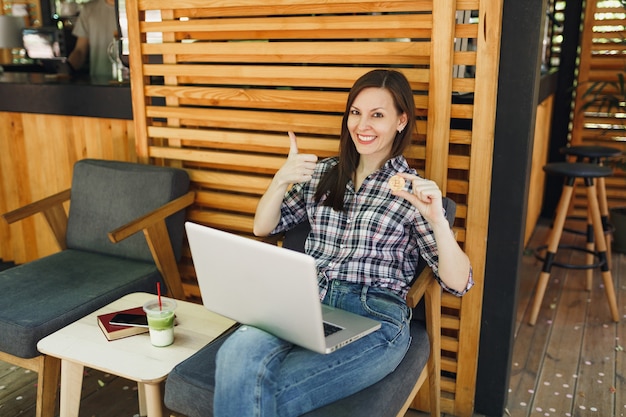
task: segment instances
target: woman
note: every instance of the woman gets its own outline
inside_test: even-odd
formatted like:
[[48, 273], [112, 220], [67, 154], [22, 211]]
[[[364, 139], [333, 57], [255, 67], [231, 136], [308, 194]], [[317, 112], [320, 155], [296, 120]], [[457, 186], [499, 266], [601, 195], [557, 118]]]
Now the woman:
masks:
[[[409, 330], [410, 310], [404, 301], [420, 255], [428, 262], [443, 287], [456, 295], [463, 295], [473, 284], [469, 260], [454, 238], [443, 210], [441, 191], [434, 182], [419, 177], [401, 154], [409, 146], [415, 124], [413, 95], [409, 83], [399, 71], [373, 70], [357, 80], [350, 91], [342, 123], [339, 156], [318, 162], [315, 155], [299, 154], [295, 134], [289, 132], [291, 146], [287, 161], [276, 174], [258, 206], [254, 221], [254, 234], [261, 236], [282, 232], [308, 218], [312, 227], [304, 250], [316, 259], [321, 299], [323, 303], [382, 321], [381, 329], [328, 355], [317, 354], [279, 339], [256, 328], [244, 326], [228, 339], [218, 353], [214, 407], [214, 416], [297, 416], [347, 396], [375, 383], [394, 370], [406, 353], [410, 340]], [[401, 190], [394, 191], [387, 185], [393, 175], [400, 175], [406, 183]]]

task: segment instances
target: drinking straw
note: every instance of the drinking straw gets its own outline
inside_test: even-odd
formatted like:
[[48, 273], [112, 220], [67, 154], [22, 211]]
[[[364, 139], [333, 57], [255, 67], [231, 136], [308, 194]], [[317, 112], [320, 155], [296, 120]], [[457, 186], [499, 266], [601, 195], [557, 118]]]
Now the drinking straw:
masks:
[[157, 286], [158, 302], [160, 310], [162, 311], [162, 307], [161, 294], [160, 282], [157, 282]]

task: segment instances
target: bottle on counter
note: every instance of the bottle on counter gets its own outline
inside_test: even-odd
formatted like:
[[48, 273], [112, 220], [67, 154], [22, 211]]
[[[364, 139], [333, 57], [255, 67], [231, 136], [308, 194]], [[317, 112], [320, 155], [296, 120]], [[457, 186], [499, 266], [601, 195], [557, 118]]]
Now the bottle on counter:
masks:
[[108, 47], [108, 55], [112, 65], [112, 78], [118, 82], [123, 82], [129, 79], [129, 72], [127, 67], [123, 63], [120, 56], [120, 49], [121, 43], [117, 31], [113, 34], [113, 39]]

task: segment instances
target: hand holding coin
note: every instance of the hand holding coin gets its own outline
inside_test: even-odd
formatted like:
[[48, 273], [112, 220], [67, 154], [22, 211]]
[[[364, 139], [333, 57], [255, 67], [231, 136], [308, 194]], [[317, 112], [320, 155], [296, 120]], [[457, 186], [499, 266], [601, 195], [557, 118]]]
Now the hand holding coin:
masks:
[[[413, 174], [405, 173], [397, 173], [390, 178], [388, 184], [394, 195], [400, 197], [404, 198], [414, 206], [430, 224], [447, 223], [442, 206], [442, 193], [438, 186], [434, 181], [425, 179]], [[411, 192], [404, 189], [406, 181], [411, 182]]]

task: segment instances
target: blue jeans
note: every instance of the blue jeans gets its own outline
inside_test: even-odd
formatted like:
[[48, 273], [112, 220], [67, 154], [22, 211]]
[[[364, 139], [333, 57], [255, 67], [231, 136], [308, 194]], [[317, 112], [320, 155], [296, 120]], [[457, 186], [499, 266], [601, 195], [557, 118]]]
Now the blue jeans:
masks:
[[400, 297], [386, 290], [338, 281], [332, 281], [324, 303], [381, 321], [381, 329], [330, 354], [319, 354], [284, 341], [254, 327], [243, 326], [230, 336], [218, 352], [217, 358], [214, 417], [279, 417], [297, 416], [350, 395], [377, 382], [394, 370], [405, 355], [410, 342], [409, 323], [411, 311]]

